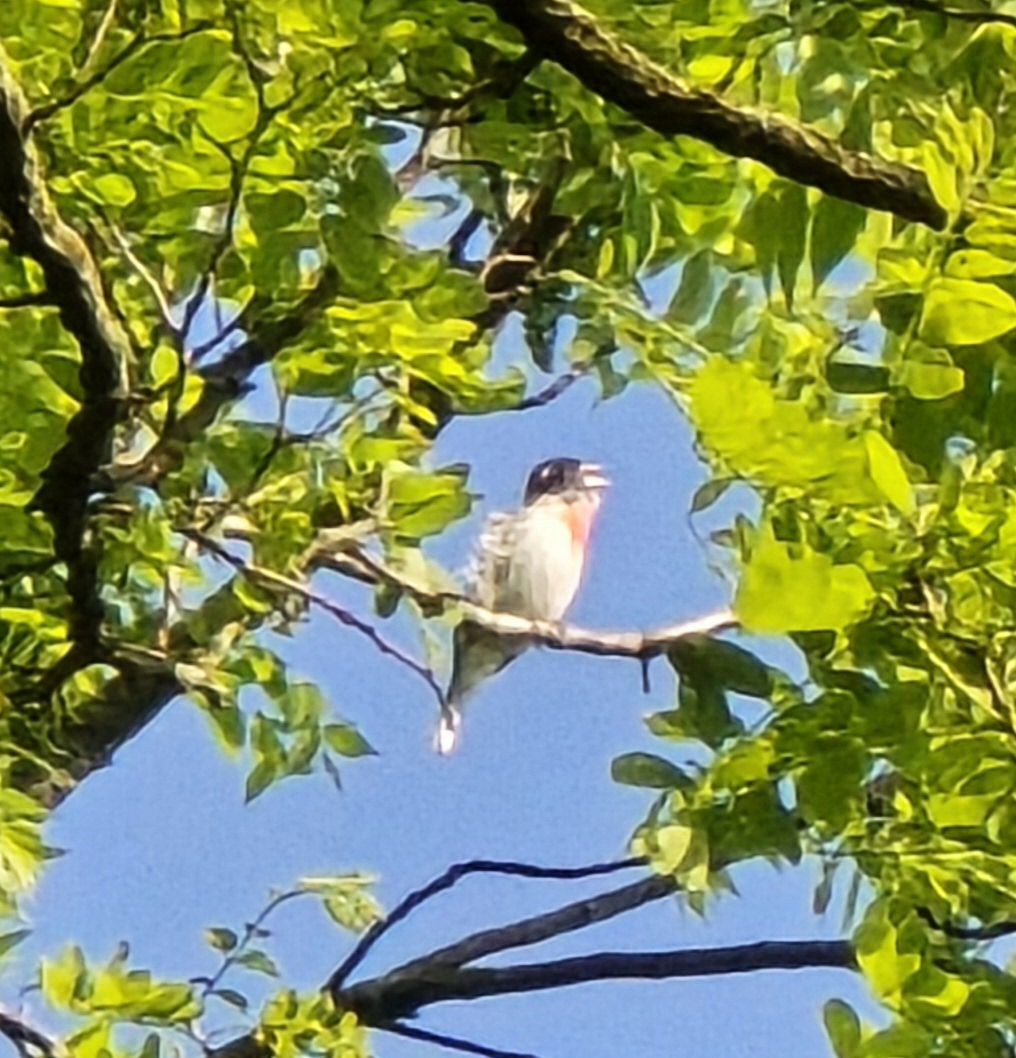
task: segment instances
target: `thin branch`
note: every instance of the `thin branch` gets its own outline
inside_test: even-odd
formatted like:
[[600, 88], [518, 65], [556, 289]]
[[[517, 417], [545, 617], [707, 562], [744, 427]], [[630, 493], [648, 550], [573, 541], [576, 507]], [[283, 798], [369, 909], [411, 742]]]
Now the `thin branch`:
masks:
[[324, 986], [325, 991], [336, 992], [383, 936], [393, 927], [403, 921], [421, 905], [457, 884], [462, 878], [481, 873], [506, 875], [534, 879], [572, 880], [603, 875], [644, 865], [645, 861], [640, 858], [630, 858], [625, 860], [574, 868], [551, 868], [511, 861], [471, 860], [453, 865], [439, 876], [408, 895], [383, 919], [378, 921], [365, 932], [348, 956], [332, 974]]
[[258, 914], [255, 918], [245, 924], [244, 932], [231, 951], [226, 953], [219, 967], [212, 977], [206, 981], [202, 993], [202, 997], [207, 996], [215, 990], [228, 972], [240, 959], [251, 942], [258, 936], [262, 926], [278, 907], [294, 898], [312, 895], [306, 890], [299, 889], [286, 891], [272, 898]]
[[545, 406], [563, 395], [572, 385], [586, 374], [586, 370], [572, 370], [563, 374], [537, 393], [525, 398], [515, 405], [506, 409], [508, 411], [525, 411]]
[[483, 1056], [483, 1058], [538, 1058], [531, 1053], [515, 1052], [490, 1047], [449, 1035], [395, 1022], [379, 1027], [382, 1031], [461, 1052]]
[[917, 914], [933, 928], [949, 937], [964, 941], [981, 942], [992, 941], [1016, 933], [1016, 922], [1008, 920], [981, 926], [974, 926], [966, 927], [938, 921], [928, 908], [917, 908]]
[[365, 637], [383, 654], [392, 658], [421, 677], [430, 688], [440, 704], [444, 704], [444, 693], [432, 670], [390, 643], [369, 623], [297, 581], [272, 571], [246, 562], [232, 553], [217, 541], [193, 528], [181, 531], [205, 550], [221, 560], [252, 581], [275, 591], [281, 590], [298, 596], [328, 613], [345, 626], [353, 629]]
[[80, 70], [83, 72], [89, 68], [97, 57], [115, 20], [118, 0], [109, 0], [107, 6]]
[[14, 309], [33, 306], [52, 306], [56, 304], [51, 294], [42, 290], [42, 292], [34, 292], [0, 298], [0, 309]]
[[[1016, 27], [1016, 15], [990, 10], [982, 10], [951, 7], [937, 3], [933, 0], [893, 0], [896, 6], [909, 10], [933, 13], [951, 19], [968, 22], [976, 25], [994, 23]], [[865, 7], [869, 5], [854, 0], [856, 6]]]
[[201, 20], [186, 29], [175, 33], [164, 32], [146, 36], [143, 30], [139, 30], [130, 41], [105, 64], [90, 75], [79, 81], [65, 96], [27, 112], [22, 123], [22, 132], [27, 135], [37, 124], [48, 119], [60, 111], [69, 107], [89, 91], [101, 83], [111, 72], [138, 52], [142, 48], [158, 42], [176, 42], [213, 28], [215, 24], [206, 20]]
[[385, 975], [387, 979], [411, 978], [427, 973], [437, 966], [460, 966], [516, 948], [533, 946], [546, 940], [589, 927], [675, 893], [678, 887], [673, 876], [654, 874], [626, 886], [576, 901], [553, 910], [503, 926], [477, 932], [452, 944], [398, 967]]
[[59, 1050], [55, 1042], [11, 1015], [0, 1012], [0, 1033], [10, 1041], [22, 1058], [37, 1058], [41, 1055], [45, 1058], [55, 1058]]
[[126, 238], [116, 225], [110, 224], [110, 231], [121, 253], [138, 276], [150, 290], [157, 305], [164, 324], [172, 337], [179, 342], [182, 330], [174, 323], [171, 307], [168, 296], [155, 276], [133, 251]]
[[627, 979], [665, 979], [739, 974], [778, 969], [836, 968], [855, 969], [856, 961], [852, 944], [845, 940], [825, 941], [767, 941], [737, 946], [657, 952], [605, 952], [545, 962], [500, 968], [481, 968], [436, 966], [415, 978], [392, 979], [385, 977], [358, 984], [340, 993], [340, 1005], [355, 1012], [366, 1025], [382, 1025], [415, 1015], [422, 1008], [437, 1003], [560, 988], [596, 981]]
[[217, 331], [218, 332], [206, 341], [194, 347], [191, 351], [191, 359], [194, 364], [216, 348], [228, 337], [242, 328], [245, 311], [249, 308], [249, 304], [235, 314], [232, 319]]
[[935, 199], [924, 174], [917, 169], [846, 150], [826, 136], [776, 115], [736, 107], [711, 93], [687, 85], [638, 50], [614, 36], [574, 0], [483, 0], [505, 22], [519, 31], [530, 50], [563, 67], [592, 92], [619, 107], [649, 128], [664, 136], [689, 135], [731, 156], [752, 158], [782, 176], [867, 208], [881, 209], [940, 230], [947, 222], [947, 213]]
[[255, 122], [239, 159], [235, 159], [228, 149], [217, 144], [226, 158], [230, 168], [230, 181], [229, 196], [221, 234], [214, 245], [208, 261], [195, 288], [185, 303], [181, 326], [181, 332], [185, 342], [188, 338], [195, 318], [208, 293], [220, 263], [233, 242], [235, 224], [242, 198], [245, 179], [259, 142], [277, 114], [287, 107], [293, 98], [274, 105], [267, 104], [264, 87], [264, 74], [257, 68], [243, 40], [236, 5], [227, 3], [227, 13], [230, 19], [233, 49], [245, 67], [257, 101], [257, 113]]
[[373, 584], [384, 583], [405, 593], [430, 610], [460, 609], [464, 617], [502, 636], [528, 638], [535, 644], [555, 649], [602, 655], [644, 659], [664, 653], [675, 642], [695, 636], [714, 634], [739, 627], [739, 621], [731, 610], [723, 610], [649, 632], [625, 632], [593, 631], [546, 621], [534, 621], [511, 614], [495, 612], [482, 607], [456, 592], [422, 587], [347, 540], [342, 543], [341, 550], [329, 551], [327, 544], [321, 548], [315, 560], [315, 565]]
[[259, 366], [270, 361], [282, 348], [299, 338], [338, 291], [338, 271], [330, 265], [323, 268], [316, 283], [288, 313], [282, 316], [252, 321], [241, 319], [235, 325], [247, 330], [247, 338], [216, 361], [197, 372], [205, 384], [197, 402], [176, 420], [150, 450], [135, 463], [114, 469], [112, 476], [117, 482], [130, 481], [152, 487], [181, 463], [188, 444], [202, 436], [220, 412], [248, 390], [250, 377]]

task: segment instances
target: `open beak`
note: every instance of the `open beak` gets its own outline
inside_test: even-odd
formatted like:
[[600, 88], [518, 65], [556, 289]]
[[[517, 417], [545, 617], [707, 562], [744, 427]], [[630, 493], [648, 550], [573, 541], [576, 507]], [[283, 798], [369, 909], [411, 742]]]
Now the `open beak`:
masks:
[[583, 489], [598, 490], [606, 489], [611, 483], [600, 465], [592, 463], [582, 463], [580, 469], [580, 477]]

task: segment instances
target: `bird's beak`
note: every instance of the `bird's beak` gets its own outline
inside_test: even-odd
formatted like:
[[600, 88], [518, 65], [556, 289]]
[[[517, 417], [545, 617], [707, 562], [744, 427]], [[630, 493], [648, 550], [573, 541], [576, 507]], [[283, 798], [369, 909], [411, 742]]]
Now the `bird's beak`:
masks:
[[580, 467], [580, 480], [584, 489], [597, 490], [601, 490], [607, 488], [611, 483], [600, 465], [592, 463], [583, 463]]

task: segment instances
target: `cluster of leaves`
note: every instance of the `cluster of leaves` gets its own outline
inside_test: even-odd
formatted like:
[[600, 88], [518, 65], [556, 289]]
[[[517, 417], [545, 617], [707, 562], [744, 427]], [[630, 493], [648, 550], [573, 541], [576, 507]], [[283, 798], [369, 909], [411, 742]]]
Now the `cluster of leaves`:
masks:
[[[841, 1003], [826, 1013], [839, 1058], [896, 1054], [1001, 1056], [1014, 1030], [1010, 975], [937, 924], [991, 924], [1007, 917], [1014, 892], [1016, 489], [1016, 36], [1004, 17], [956, 18], [930, 4], [596, 0], [591, 14], [667, 69], [736, 106], [770, 108], [851, 148], [920, 168], [949, 222], [938, 232], [837, 200], [689, 137], [664, 139], [547, 59], [540, 62], [489, 5], [445, 0], [190, 0], [184, 3], [8, 0], [0, 11], [5, 114], [33, 157], [38, 227], [62, 217], [84, 241], [51, 236], [123, 333], [117, 383], [98, 395], [88, 344], [68, 326], [67, 293], [5, 227], [0, 248], [0, 894], [9, 914], [44, 860], [43, 807], [60, 799], [179, 692], [204, 707], [223, 743], [249, 760], [248, 797], [282, 777], [371, 752], [365, 738], [263, 646], [264, 630], [290, 631], [316, 601], [307, 581], [349, 542], [373, 542], [419, 565], [419, 544], [470, 510], [465, 473], [427, 464], [432, 441], [452, 416], [510, 409], [523, 397], [524, 363], [495, 378], [486, 369], [498, 325], [517, 312], [534, 366], [592, 370], [607, 397], [636, 380], [662, 386], [689, 415], [715, 478], [692, 503], [704, 512], [737, 480], [756, 490], [760, 509], [711, 535], [738, 580], [736, 610], [750, 632], [792, 635], [808, 666], [802, 687], [733, 645], [691, 640], [672, 649], [679, 702], [649, 721], [659, 738], [699, 747], [695, 771], [643, 754], [619, 759], [615, 776], [661, 792], [635, 843], [700, 906], [743, 859], [825, 857], [824, 904], [840, 863], [856, 866], [852, 894], [873, 893], [855, 937], [859, 965], [897, 1020], [874, 1035]], [[49, 998], [98, 1022], [193, 1019], [194, 989], [132, 977], [119, 960], [95, 971], [73, 953], [43, 969]], [[282, 995], [264, 1019], [264, 1039], [277, 1055], [363, 1051], [359, 1027], [325, 1002]], [[363, 926], [377, 913], [356, 882], [315, 882], [334, 918]], [[95, 465], [73, 465], [78, 426], [109, 402]], [[38, 497], [56, 486], [86, 497], [81, 523]], [[260, 961], [237, 935], [218, 929], [214, 943], [229, 961]], [[750, 729], [740, 716], [745, 695], [767, 709]], [[418, 236], [421, 218], [442, 234], [435, 249]], [[335, 608], [344, 626], [365, 631], [361, 619]], [[109, 1049], [101, 1027], [87, 1056]]]
[[352, 1014], [338, 1010], [325, 993], [300, 997], [288, 989], [266, 992], [257, 1012], [250, 1013], [249, 988], [227, 987], [225, 977], [240, 971], [271, 981], [280, 975], [276, 963], [264, 948], [272, 934], [266, 923], [274, 911], [286, 902], [308, 896], [319, 898], [330, 917], [342, 927], [361, 933], [381, 915], [370, 891], [371, 880], [360, 875], [306, 879], [297, 888], [276, 894], [240, 934], [225, 926], [208, 929], [206, 941], [221, 961], [214, 975], [180, 982], [156, 980], [149, 971], [129, 968], [129, 947], [122, 943], [104, 965], [89, 964], [79, 946], [70, 946], [56, 958], [42, 960], [37, 987], [48, 1006], [74, 1022], [63, 1041], [66, 1052], [76, 1058], [115, 1058], [119, 1055], [139, 1054], [145, 1058], [157, 1058], [164, 1053], [178, 1055], [209, 1053], [209, 1036], [221, 1030], [212, 998], [249, 1017], [253, 1036], [262, 1053], [294, 1055], [340, 1054], [348, 1058], [361, 1058], [366, 1054], [365, 1033]]

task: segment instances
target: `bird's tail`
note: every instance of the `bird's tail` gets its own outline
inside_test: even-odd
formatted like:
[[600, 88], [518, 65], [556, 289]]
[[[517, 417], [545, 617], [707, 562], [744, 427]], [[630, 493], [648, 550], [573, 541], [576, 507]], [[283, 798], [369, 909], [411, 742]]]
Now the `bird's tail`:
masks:
[[456, 748], [461, 728], [463, 704], [481, 682], [498, 673], [525, 650], [529, 644], [525, 638], [501, 636], [471, 621], [462, 621], [456, 628], [454, 636], [453, 671], [448, 690], [442, 705], [440, 720], [434, 746], [441, 755], [448, 755]]
[[452, 753], [457, 743], [461, 724], [461, 711], [457, 704], [452, 703], [446, 700], [442, 705], [438, 728], [435, 735], [434, 744], [436, 750], [441, 756], [446, 756]]

